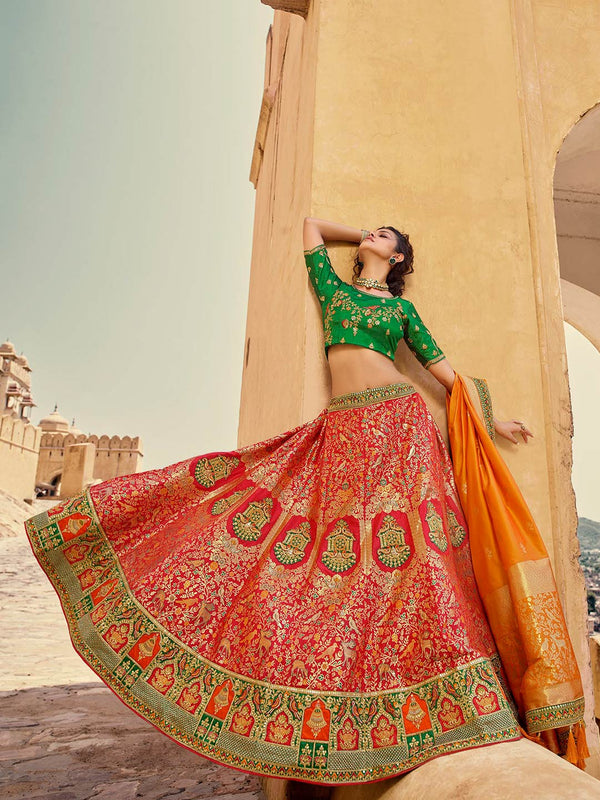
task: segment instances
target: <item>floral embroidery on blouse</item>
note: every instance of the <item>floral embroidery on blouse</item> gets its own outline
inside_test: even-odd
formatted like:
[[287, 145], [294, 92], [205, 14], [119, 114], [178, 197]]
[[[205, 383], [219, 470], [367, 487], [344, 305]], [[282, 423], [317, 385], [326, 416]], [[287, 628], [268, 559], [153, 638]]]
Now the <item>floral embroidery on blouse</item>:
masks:
[[348, 343], [366, 347], [382, 353], [393, 360], [399, 341], [404, 338], [408, 346], [422, 365], [428, 367], [444, 358], [444, 354], [429, 332], [411, 301], [400, 297], [385, 298], [372, 296], [342, 281], [333, 270], [325, 244], [303, 252], [309, 277], [321, 305], [323, 320], [325, 351], [333, 344]]

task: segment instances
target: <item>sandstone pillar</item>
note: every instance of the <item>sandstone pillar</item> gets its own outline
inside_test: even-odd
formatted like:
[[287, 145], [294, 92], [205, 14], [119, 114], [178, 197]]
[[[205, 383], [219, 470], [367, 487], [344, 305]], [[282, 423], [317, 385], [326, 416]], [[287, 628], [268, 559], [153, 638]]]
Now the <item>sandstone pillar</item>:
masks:
[[[594, 754], [588, 770], [598, 770], [598, 744], [587, 633], [584, 582], [577, 562], [576, 513], [570, 474], [572, 427], [552, 193], [554, 162], [561, 143], [579, 116], [600, 101], [600, 18], [593, 4], [538, 0], [507, 0], [506, 4], [465, 0], [452, 4], [383, 0], [348, 3], [343, 0], [312, 0], [290, 10], [290, 3], [268, 2], [277, 9], [267, 45], [265, 91], [251, 174], [257, 193], [239, 440], [241, 444], [257, 441], [313, 418], [327, 401], [328, 385], [316, 299], [310, 293], [302, 256], [302, 218], [307, 215], [337, 220], [360, 228], [391, 224], [409, 233], [415, 248], [415, 269], [406, 290], [457, 371], [487, 378], [498, 417], [524, 419], [536, 435], [525, 448], [502, 440], [497, 445], [525, 496], [548, 547], [585, 686], [589, 741]], [[396, 361], [424, 396], [439, 424], [444, 425], [444, 391], [401, 344]], [[354, 247], [331, 246], [334, 268], [347, 280]]]
[[96, 452], [96, 447], [94, 443], [80, 443], [68, 445], [65, 450], [64, 467], [61, 483], [61, 498], [68, 498], [80, 492], [93, 481], [94, 464]]

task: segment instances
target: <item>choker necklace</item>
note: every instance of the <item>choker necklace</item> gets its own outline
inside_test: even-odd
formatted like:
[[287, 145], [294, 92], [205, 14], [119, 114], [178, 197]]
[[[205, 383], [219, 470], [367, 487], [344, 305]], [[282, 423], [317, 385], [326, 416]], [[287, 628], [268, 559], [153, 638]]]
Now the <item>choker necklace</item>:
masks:
[[381, 283], [375, 279], [360, 278], [356, 278], [353, 280], [353, 284], [359, 286], [363, 286], [366, 288], [371, 288], [380, 290], [385, 291], [389, 290], [387, 283]]

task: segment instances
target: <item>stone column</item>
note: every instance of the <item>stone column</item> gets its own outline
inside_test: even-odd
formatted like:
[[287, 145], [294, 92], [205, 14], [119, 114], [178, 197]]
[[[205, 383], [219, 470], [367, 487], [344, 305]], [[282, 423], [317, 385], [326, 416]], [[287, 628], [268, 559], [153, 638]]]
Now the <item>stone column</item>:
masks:
[[[536, 436], [524, 447], [500, 440], [497, 445], [524, 495], [547, 545], [585, 686], [591, 771], [598, 770], [598, 742], [587, 636], [585, 590], [577, 560], [576, 513], [571, 478], [571, 418], [552, 193], [555, 158], [561, 142], [579, 116], [600, 100], [600, 17], [590, 4], [526, 0], [492, 3], [469, 0], [443, 5], [394, 0], [348, 3], [344, 0], [313, 0], [295, 14], [276, 10], [265, 79], [266, 100], [252, 167], [257, 193], [246, 353], [240, 419], [240, 445], [259, 440], [312, 418], [324, 407], [329, 390], [317, 302], [310, 292], [302, 256], [302, 218], [307, 215], [335, 220], [361, 228], [391, 224], [410, 234], [415, 250], [415, 272], [407, 280], [407, 292], [457, 372], [488, 379], [497, 417], [524, 419]], [[396, 363], [422, 393], [441, 428], [445, 427], [444, 391], [401, 344]], [[341, 245], [329, 247], [334, 268], [347, 281], [355, 248]], [[278, 10], [290, 3], [268, 2]]]
[[61, 499], [68, 498], [80, 492], [93, 481], [94, 464], [96, 452], [96, 447], [94, 443], [87, 442], [68, 445], [65, 450], [64, 466], [61, 483]]

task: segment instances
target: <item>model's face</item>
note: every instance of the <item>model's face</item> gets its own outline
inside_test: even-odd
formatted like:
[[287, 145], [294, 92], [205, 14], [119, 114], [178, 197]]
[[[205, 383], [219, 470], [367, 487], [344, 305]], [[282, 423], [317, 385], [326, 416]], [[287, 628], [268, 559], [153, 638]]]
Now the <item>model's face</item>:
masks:
[[385, 228], [378, 228], [370, 233], [359, 245], [359, 255], [368, 250], [376, 253], [384, 259], [388, 259], [393, 255], [397, 255], [397, 241], [393, 232]]

